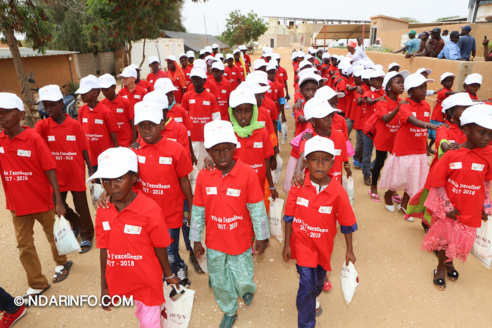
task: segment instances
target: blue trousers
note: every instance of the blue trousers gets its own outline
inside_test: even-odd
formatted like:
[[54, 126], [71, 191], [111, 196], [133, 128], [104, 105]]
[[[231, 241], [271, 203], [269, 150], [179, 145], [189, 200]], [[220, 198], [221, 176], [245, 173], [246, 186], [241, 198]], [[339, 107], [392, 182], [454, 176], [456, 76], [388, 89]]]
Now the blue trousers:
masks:
[[10, 314], [12, 314], [16, 312], [19, 308], [19, 307], [15, 305], [14, 300], [14, 298], [7, 292], [2, 288], [0, 286], [0, 311], [4, 311]]
[[363, 168], [363, 172], [364, 178], [369, 177], [371, 176], [370, 169], [372, 166], [371, 161], [373, 149], [373, 140], [364, 134], [363, 137], [364, 148], [363, 149], [363, 158], [362, 162]]
[[189, 223], [189, 205], [186, 199], [184, 200], [183, 213], [183, 225], [181, 229], [182, 229], [183, 237], [186, 247], [187, 250], [190, 251], [192, 250], [189, 238], [190, 230]]
[[299, 287], [297, 295], [296, 304], [298, 311], [298, 328], [314, 328], [316, 324], [315, 314], [316, 310], [316, 297], [323, 291], [324, 279], [326, 272], [320, 265], [316, 268], [303, 267], [296, 264], [297, 270], [299, 274]]
[[179, 244], [180, 232], [180, 228], [176, 228], [174, 229], [168, 229], [171, 240], [171, 244], [167, 248], [168, 256], [168, 260], [173, 273], [176, 274], [180, 268], [186, 268], [186, 264], [181, 258], [179, 252]]
[[348, 119], [350, 118], [345, 118], [347, 126], [348, 132], [348, 136], [350, 137], [351, 132], [353, 128], [354, 120]]

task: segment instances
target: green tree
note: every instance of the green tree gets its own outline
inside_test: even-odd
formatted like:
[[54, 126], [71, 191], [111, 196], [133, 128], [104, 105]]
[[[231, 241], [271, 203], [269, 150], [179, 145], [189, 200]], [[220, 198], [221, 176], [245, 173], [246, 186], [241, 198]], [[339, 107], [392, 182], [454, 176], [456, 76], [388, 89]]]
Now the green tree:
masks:
[[227, 18], [226, 30], [222, 34], [222, 40], [230, 46], [249, 43], [251, 41], [257, 41], [259, 37], [267, 31], [267, 25], [257, 14], [252, 11], [246, 15], [241, 14], [240, 10], [235, 10], [229, 14], [229, 18]]
[[15, 37], [14, 32], [24, 33], [27, 41], [31, 44], [34, 49], [43, 50], [47, 43], [51, 40], [53, 27], [46, 12], [47, 6], [45, 2], [35, 3], [31, 0], [2, 0], [0, 3], [0, 30], [4, 35], [5, 41], [9, 47], [12, 55], [13, 61], [24, 102], [28, 106], [25, 106], [26, 114], [26, 125], [33, 127], [35, 121], [33, 108], [35, 101], [33, 93], [30, 88], [20, 54], [18, 42]]

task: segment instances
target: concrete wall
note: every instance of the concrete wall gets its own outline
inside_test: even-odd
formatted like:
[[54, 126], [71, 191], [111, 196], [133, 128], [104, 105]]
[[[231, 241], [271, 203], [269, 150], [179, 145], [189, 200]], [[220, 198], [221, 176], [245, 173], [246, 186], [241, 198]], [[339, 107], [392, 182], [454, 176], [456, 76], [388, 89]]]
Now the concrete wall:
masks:
[[100, 75], [106, 74], [106, 73], [110, 74], [114, 74], [115, 72], [115, 57], [113, 52], [101, 52], [103, 53], [98, 53], [95, 59], [96, 67], [96, 69]]
[[[56, 84], [60, 86], [67, 84], [72, 80], [77, 81], [75, 64], [72, 55], [61, 55], [57, 56], [53, 56], [31, 57], [22, 59], [26, 73], [29, 77], [33, 77], [40, 87], [50, 84]], [[16, 73], [12, 59], [0, 59], [0, 70], [2, 77], [0, 80], [0, 90], [3, 92], [11, 92], [21, 96], [21, 92], [18, 82]], [[62, 90], [62, 92], [67, 92], [68, 88]]]
[[77, 54], [74, 56], [77, 78], [79, 80], [84, 77], [90, 74], [95, 75], [96, 75], [96, 64], [93, 53], [87, 53], [85, 54]]
[[[161, 68], [166, 71], [167, 69], [167, 65], [164, 59], [169, 55], [173, 55], [177, 57], [182, 53], [184, 53], [184, 43], [183, 39], [158, 38], [158, 39], [145, 41], [145, 56], [144, 61], [141, 67], [142, 68], [141, 75], [144, 80], [150, 72], [150, 69], [148, 63], [148, 58], [151, 56], [157, 56], [159, 59], [161, 64]], [[133, 42], [131, 55], [132, 57], [132, 63], [139, 65], [142, 61], [143, 55], [144, 40]]]

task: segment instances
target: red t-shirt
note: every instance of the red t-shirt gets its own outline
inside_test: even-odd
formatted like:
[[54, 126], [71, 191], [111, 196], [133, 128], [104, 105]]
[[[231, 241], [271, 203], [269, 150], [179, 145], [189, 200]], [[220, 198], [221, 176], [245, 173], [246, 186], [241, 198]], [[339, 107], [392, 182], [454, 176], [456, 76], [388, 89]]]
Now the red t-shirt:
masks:
[[165, 137], [169, 140], [179, 143], [183, 148], [188, 157], [191, 159], [191, 154], [190, 149], [188, 132], [183, 124], [177, 123], [174, 118], [170, 118], [166, 123], [165, 128], [161, 132], [161, 137]]
[[268, 113], [270, 114], [272, 121], [277, 121], [279, 117], [279, 113], [276, 105], [275, 102], [270, 99], [271, 98], [264, 97], [261, 108], [262, 107], [267, 110]]
[[447, 140], [449, 144], [453, 143], [457, 143], [461, 145], [467, 141], [467, 137], [461, 129], [456, 124], [450, 123], [448, 120], [446, 123], [449, 127], [449, 128], [445, 125], [441, 125], [436, 131], [436, 146], [440, 146], [440, 144], [443, 139]]
[[189, 65], [188, 64], [186, 68], [182, 68], [183, 73], [185, 74], [185, 79], [187, 88], [187, 90], [191, 83], [191, 79], [190, 75], [192, 68], [193, 67]]
[[159, 70], [157, 74], [155, 74], [151, 71], [147, 76], [147, 81], [151, 84], [152, 88], [153, 88], [156, 81], [160, 78], [167, 78], [169, 77], [167, 73], [161, 70]]
[[[167, 73], [173, 84], [173, 86], [178, 90], [174, 91], [174, 95], [176, 103], [181, 103], [183, 95], [183, 91], [180, 80], [179, 76], [178, 75], [175, 79], [173, 75], [177, 73], [176, 72], [168, 71]], [[184, 85], [186, 85], [186, 77], [185, 80]]]
[[95, 108], [91, 110], [86, 104], [80, 108], [78, 119], [87, 138], [89, 146], [89, 153], [91, 161], [91, 165], [93, 166], [97, 165], [98, 157], [100, 154], [109, 148], [115, 147], [109, 133], [118, 132], [119, 128], [111, 110], [100, 102], [99, 102]]
[[[218, 96], [218, 90], [215, 84], [209, 79], [207, 79], [204, 85], [205, 90], [206, 90], [216, 97]], [[211, 76], [210, 74], [209, 77]], [[212, 76], [211, 78], [213, 78]]]
[[419, 154], [426, 154], [427, 150], [427, 129], [417, 127], [407, 122], [409, 117], [413, 116], [422, 121], [429, 122], [430, 116], [430, 106], [426, 101], [422, 101], [418, 104], [409, 98], [405, 99], [411, 104], [405, 105], [401, 105], [398, 116], [400, 125], [400, 128], [396, 134], [392, 153], [396, 156], [401, 156]]
[[469, 92], [468, 93], [469, 95], [472, 100], [479, 100], [478, 96], [477, 95], [477, 94], [474, 95]]
[[168, 118], [172, 118], [178, 123], [180, 123], [184, 125], [187, 130], [189, 135], [193, 127], [191, 121], [187, 112], [182, 106], [175, 104], [173, 106], [167, 113]]
[[277, 106], [279, 96], [277, 86], [275, 83], [269, 80], [268, 82], [270, 87], [266, 93], [265, 96], [265, 98], [269, 98], [270, 100], [274, 101], [276, 106]]
[[288, 75], [286, 69], [281, 66], [279, 66], [277, 71], [277, 75], [279, 75], [284, 81], [285, 83], [288, 79]]
[[453, 206], [460, 214], [457, 218], [463, 223], [471, 227], [480, 227], [481, 223], [481, 217], [485, 196], [485, 188], [484, 181], [488, 181], [492, 180], [492, 147], [486, 147], [484, 148], [476, 148], [472, 150], [461, 148], [459, 150], [449, 151], [444, 154], [436, 165], [430, 178], [430, 183], [432, 187], [445, 187], [447, 195]]
[[99, 208], [96, 215], [96, 222], [95, 227], [97, 248], [107, 249], [106, 279], [110, 295], [131, 296], [148, 306], [154, 306], [164, 304], [164, 297], [162, 285], [163, 272], [159, 260], [156, 255], [154, 248], [165, 248], [172, 244], [165, 221], [163, 212], [156, 202], [140, 192], [133, 201], [119, 213], [113, 204], [109, 204], [109, 209]]
[[[370, 89], [367, 85], [363, 84], [362, 83], [363, 94], [354, 93], [354, 101], [357, 103], [353, 106], [357, 106], [356, 114], [355, 115], [353, 128], [357, 130], [362, 130], [363, 127], [366, 119], [367, 105], [363, 100], [363, 96], [366, 92], [370, 90]], [[362, 105], [359, 106], [357, 101], [360, 97], [362, 101]]]
[[440, 122], [444, 122], [444, 120], [442, 110], [442, 102], [447, 98], [446, 93], [452, 91], [451, 89], [443, 88], [442, 90], [438, 91], [435, 106], [432, 113], [431, 120], [437, 121]]
[[105, 97], [100, 103], [109, 108], [112, 112], [118, 126], [119, 126], [119, 130], [117, 132], [117, 136], [118, 144], [123, 147], [129, 147], [133, 138], [132, 122], [130, 122], [134, 120], [134, 109], [128, 100], [118, 95], [115, 100], [111, 101]]
[[251, 166], [257, 174], [261, 186], [265, 186], [266, 173], [265, 160], [274, 155], [274, 152], [270, 137], [266, 129], [264, 128], [255, 130], [251, 136], [247, 138], [242, 138], [237, 135], [236, 136], [239, 142], [234, 155], [238, 157], [242, 162]]
[[137, 85], [145, 90], [146, 90], [147, 93], [153, 91], [153, 87], [150, 83], [145, 80], [140, 80], [138, 84], [137, 82]]
[[231, 84], [231, 91], [232, 91], [236, 89], [238, 85], [239, 73], [237, 66], [234, 66], [234, 65], [231, 67], [227, 65], [228, 66], [225, 66], [224, 74], [223, 76], [228, 79], [228, 80]]
[[332, 122], [332, 128], [341, 132], [342, 132], [345, 138], [345, 140], [348, 140], [348, 129], [347, 124], [344, 117], [338, 114], [339, 113], [334, 113], [333, 119]]
[[318, 194], [316, 188], [311, 182], [309, 172], [305, 177], [304, 188], [291, 187], [285, 207], [285, 215], [294, 217], [292, 224], [292, 235], [290, 241], [292, 259], [296, 259], [298, 266], [315, 268], [320, 264], [326, 271], [331, 271], [330, 259], [333, 249], [335, 236], [337, 232], [336, 222], [338, 221], [342, 226], [353, 226], [356, 222], [355, 215], [349, 201], [347, 194], [341, 184], [332, 180], [325, 189]]
[[278, 141], [274, 128], [272, 120], [267, 110], [261, 107], [259, 108], [258, 109], [258, 117], [257, 121], [264, 126], [268, 133], [270, 137], [271, 142], [274, 147], [278, 145]]
[[134, 110], [134, 108], [135, 104], [143, 100], [144, 96], [147, 94], [146, 90], [145, 90], [137, 85], [133, 91], [131, 93], [130, 91], [126, 86], [121, 89], [118, 93], [120, 96], [128, 100], [131, 106], [131, 109]]
[[190, 156], [186, 154], [182, 146], [176, 142], [163, 138], [154, 145], [148, 144], [144, 141], [140, 140], [141, 149], [131, 149], [137, 154], [139, 166], [139, 178], [137, 187], [147, 196], [155, 200], [166, 214], [166, 224], [169, 229], [180, 228], [183, 224], [183, 193], [178, 179], [188, 175], [193, 169]]
[[6, 201], [6, 206], [8, 210], [15, 211], [16, 216], [20, 216], [44, 212], [54, 209], [51, 185], [46, 175], [45, 171], [51, 170], [56, 168], [56, 163], [46, 143], [38, 133], [28, 127], [23, 127], [25, 130], [18, 135], [11, 139], [6, 135], [4, 129], [0, 134], [0, 173], [2, 178]]
[[279, 113], [280, 111], [280, 106], [279, 99], [281, 98], [285, 98], [284, 86], [279, 81], [275, 79], [271, 84], [271, 87], [274, 87], [276, 91], [277, 100], [276, 102], [276, 106], [278, 110]]
[[[384, 91], [385, 90], [381, 88], [381, 89], [374, 91], [369, 90], [363, 94], [363, 99], [365, 103], [365, 98], [370, 98], [368, 99], [374, 100], [384, 96], [385, 95]], [[376, 107], [375, 107], [379, 102], [374, 103], [376, 104], [371, 105], [367, 104], [366, 109], [366, 115], [364, 123], [375, 113]]]
[[386, 123], [382, 120], [383, 116], [388, 114], [394, 110], [395, 110], [401, 100], [398, 98], [396, 102], [392, 100], [386, 95], [385, 98], [387, 102], [381, 101], [377, 102], [375, 106], [376, 111], [374, 115], [379, 118], [376, 127], [376, 134], [374, 138], [374, 145], [376, 148], [376, 150], [383, 151], [387, 151], [391, 152], [393, 150], [394, 140], [397, 133], [400, 127], [398, 113], [390, 122]]
[[236, 62], [235, 65], [237, 68], [239, 74], [239, 78], [241, 81], [245, 81], [244, 69], [241, 63], [242, 62]]
[[303, 110], [305, 103], [304, 98], [302, 102], [302, 107], [294, 111], [295, 125], [295, 136], [296, 136], [300, 133], [306, 130], [307, 126], [308, 126], [309, 122], [304, 123], [300, 123], [298, 119], [300, 115], [304, 116], [304, 112]]
[[198, 174], [193, 202], [195, 206], [205, 207], [206, 244], [209, 248], [232, 255], [240, 255], [250, 248], [253, 231], [252, 221], [246, 205], [263, 201], [263, 187], [259, 184], [257, 175], [251, 167], [236, 159], [236, 164], [229, 174], [223, 177], [222, 171], [216, 169], [212, 171], [202, 170]]
[[88, 146], [87, 139], [81, 127], [79, 122], [64, 114], [66, 120], [61, 124], [56, 123], [53, 119], [49, 118], [38, 121], [35, 126], [34, 130], [40, 134], [49, 147], [56, 162], [56, 173], [59, 186], [61, 192], [74, 191], [86, 191], [85, 176], [85, 163], [83, 155], [83, 151], [88, 150]]
[[228, 103], [230, 94], [232, 90], [231, 88], [231, 84], [227, 79], [223, 77], [221, 81], [222, 82], [217, 82], [212, 76], [212, 83], [214, 83], [215, 84], [218, 91], [218, 95], [216, 98], [220, 111], [221, 115], [221, 119], [224, 120], [229, 121], [229, 114], [228, 110], [229, 106]]
[[188, 113], [193, 126], [191, 133], [191, 141], [204, 141], [204, 125], [207, 123], [212, 121], [212, 114], [220, 112], [215, 96], [206, 90], [199, 94], [194, 91], [196, 90], [190, 90], [185, 94], [181, 105]]
[[245, 54], [243, 54], [244, 59], [246, 66], [251, 66], [251, 59], [249, 55]]
[[348, 92], [347, 88], [348, 78], [341, 76], [341, 81], [337, 83], [336, 90], [338, 92], [342, 92], [346, 95], [343, 97], [338, 99], [338, 103], [337, 108], [341, 110], [344, 113], [348, 112], [347, 111], [348, 97]]

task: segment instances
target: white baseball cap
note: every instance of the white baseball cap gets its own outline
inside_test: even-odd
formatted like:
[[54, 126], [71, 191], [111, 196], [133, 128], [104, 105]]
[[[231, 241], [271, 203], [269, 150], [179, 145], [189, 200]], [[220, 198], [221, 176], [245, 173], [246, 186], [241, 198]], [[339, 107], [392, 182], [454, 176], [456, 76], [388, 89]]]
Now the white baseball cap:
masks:
[[337, 59], [340, 57], [336, 54], [334, 54], [330, 57]]
[[203, 79], [207, 79], [207, 75], [203, 69], [201, 68], [195, 68], [195, 67], [191, 70], [190, 74], [190, 78], [195, 76], [199, 77]]
[[190, 50], [186, 52], [186, 54], [188, 58], [193, 57], [194, 59], [195, 53], [194, 55], [194, 51]]
[[466, 85], [475, 84], [482, 84], [482, 75], [481, 75], [477, 73], [474, 73], [469, 75], [465, 78], [464, 84]]
[[85, 94], [94, 89], [100, 89], [101, 87], [99, 79], [96, 76], [92, 75], [88, 75], [80, 80], [79, 89], [74, 93], [77, 94]]
[[[163, 113], [161, 104], [149, 100], [144, 99], [144, 100], [139, 102], [135, 104], [134, 109], [135, 114], [134, 123], [136, 125], [144, 121], [148, 121], [152, 122], [156, 124], [160, 124], [163, 119]], [[155, 97], [157, 98], [157, 94]], [[167, 99], [167, 97], [163, 96]]]
[[273, 61], [270, 61], [267, 65], [266, 71], [275, 70], [277, 70], [277, 66], [275, 62], [276, 61], [271, 60]]
[[237, 48], [242, 51], [243, 50], [247, 50], [247, 47], [245, 45], [241, 45]]
[[[164, 109], [168, 109], [169, 103], [166, 94], [163, 89], [158, 89], [148, 93], [144, 96], [143, 101], [152, 102], [158, 105], [158, 106], [161, 111]], [[135, 107], [136, 109], [136, 104]]]
[[344, 75], [349, 75], [353, 73], [353, 65], [349, 64], [351, 63], [347, 63], [340, 67], [339, 68]]
[[305, 56], [305, 60], [308, 60], [314, 58], [314, 56], [313, 56], [309, 53]]
[[328, 100], [321, 97], [314, 97], [306, 102], [304, 108], [304, 115], [306, 120], [313, 118], [323, 118], [335, 112], [341, 112], [337, 109], [332, 107], [328, 102]]
[[223, 71], [224, 71], [225, 68], [224, 67], [223, 63], [220, 61], [215, 61], [212, 65], [212, 69], [217, 69]]
[[210, 61], [211, 63], [211, 61], [214, 62], [218, 60], [219, 59], [217, 59], [213, 56], [211, 55], [209, 55], [205, 57], [204, 60], [207, 64], [211, 65]]
[[392, 71], [387, 73], [384, 78], [382, 86], [385, 91], [386, 89], [386, 87], [389, 81], [390, 80], [395, 77], [398, 76], [402, 76], [404, 80], [411, 74], [406, 70], [402, 70], [404, 71], [398, 72]]
[[310, 53], [314, 52], [314, 48], [310, 46], [308, 49], [308, 53]]
[[141, 71], [141, 69], [138, 65], [134, 64], [130, 64], [132, 65], [127, 66], [133, 68], [138, 71]]
[[118, 147], [116, 148], [110, 148], [101, 153], [98, 157], [98, 169], [92, 176], [87, 179], [87, 182], [97, 179], [113, 179], [121, 177], [130, 171], [138, 173], [138, 163], [137, 156], [131, 149], [124, 147]]
[[167, 61], [168, 60], [173, 61], [177, 61], [176, 57], [173, 55], [168, 55], [165, 60]]
[[275, 53], [272, 55], [272, 59], [277, 60], [281, 59], [281, 57], [279, 53]]
[[308, 66], [311, 67], [313, 67], [313, 64], [307, 60], [304, 60], [300, 62], [299, 65], [299, 69], [302, 69]]
[[156, 56], [150, 56], [148, 60], [149, 65], [155, 62], [158, 62], [160, 65], [160, 61], [158, 57]]
[[328, 86], [323, 86], [317, 90], [314, 96], [314, 98], [320, 98], [328, 101], [334, 97], [336, 97], [341, 98], [345, 96], [345, 94], [341, 92], [336, 92], [331, 88]]
[[467, 92], [461, 92], [452, 95], [446, 98], [442, 103], [442, 112], [445, 113], [449, 109], [456, 106], [472, 106], [476, 104], [480, 104], [482, 103], [475, 102], [473, 101]]
[[234, 108], [242, 104], [246, 104], [257, 105], [255, 94], [252, 89], [246, 88], [240, 88], [242, 89], [237, 89], [231, 92], [229, 100], [229, 103], [230, 107]]
[[204, 146], [207, 150], [218, 144], [225, 143], [231, 143], [237, 146], [238, 141], [236, 136], [232, 125], [229, 121], [219, 120], [215, 120], [208, 123], [204, 125]]
[[273, 54], [273, 49], [269, 47], [266, 47], [264, 48], [262, 53], [263, 57], [271, 57]]
[[257, 82], [258, 83], [262, 84], [269, 85], [268, 75], [266, 72], [260, 71], [253, 71], [253, 72], [247, 75], [246, 77], [246, 81], [248, 81], [252, 80]]
[[237, 88], [236, 90], [241, 90], [242, 88], [246, 88], [250, 90], [255, 94], [260, 94], [264, 93], [270, 89], [270, 86], [263, 86], [259, 84], [256, 80], [252, 79], [246, 81], [241, 83]]
[[205, 53], [206, 52], [212, 53], [212, 47], [210, 46], [206, 46], [204, 49]]
[[0, 92], [0, 108], [9, 109], [17, 109], [20, 111], [24, 111], [24, 105], [22, 100], [15, 94], [7, 92]]
[[[48, 85], [39, 89], [38, 96], [39, 94], [39, 98], [37, 102], [38, 103], [44, 101], [52, 101], [54, 102], [63, 99], [63, 95], [58, 85]], [[0, 103], [0, 107], [2, 106]]]
[[101, 88], [109, 88], [114, 85], [116, 85], [116, 81], [114, 77], [110, 74], [105, 74], [99, 77], [99, 79]]
[[225, 56], [226, 60], [230, 59], [234, 59], [234, 56], [231, 54], [226, 54], [226, 58]]
[[200, 49], [199, 54], [200, 55], [206, 54], [205, 53], [205, 49]]
[[118, 75], [118, 77], [122, 77], [127, 78], [132, 77], [136, 79], [137, 77], [137, 73], [135, 69], [131, 67], [125, 67], [122, 72]]
[[416, 73], [420, 74], [424, 72], [428, 73], [426, 74], [429, 75], [433, 72], [432, 71], [431, 69], [421, 68], [417, 70]]
[[212, 45], [212, 49], [216, 49], [220, 47], [217, 45], [219, 44], [215, 43], [213, 44]]
[[185, 53], [181, 53], [178, 58], [181, 59], [183, 57], [189, 58], [187, 57], [189, 56]]
[[154, 91], [159, 90], [159, 91], [164, 93], [165, 94], [169, 93], [171, 91], [176, 91], [178, 90], [173, 84], [172, 80], [168, 78], [158, 78], [154, 85]]
[[373, 70], [371, 69], [364, 69], [364, 70], [361, 75], [362, 79], [367, 79], [368, 81], [371, 77]]
[[334, 143], [331, 139], [324, 137], [318, 136], [314, 136], [306, 141], [305, 146], [304, 154], [304, 158], [307, 159], [307, 156], [312, 153], [318, 151], [328, 153], [332, 155], [332, 156], [336, 156], [336, 153]]
[[399, 63], [393, 62], [391, 63], [390, 63], [388, 67], [388, 71], [395, 67], [401, 68], [400, 67], [402, 66], [398, 64]]
[[206, 73], [207, 69], [207, 65], [205, 61], [206, 60], [201, 59], [197, 59], [194, 61], [193, 68], [200, 68], [204, 70]]
[[303, 58], [307, 55], [302, 51], [298, 51], [300, 52], [297, 52], [297, 56], [301, 58]]
[[379, 70], [383, 71], [383, 66], [381, 64], [377, 64], [373, 66], [374, 71], [375, 70]]
[[297, 58], [298, 58], [298, 52], [294, 52], [296, 51], [292, 52], [291, 56], [291, 60], [293, 60]]
[[215, 58], [223, 59], [224, 57], [224, 55], [222, 53], [218, 53], [218, 55], [217, 53]]
[[234, 49], [236, 50], [233, 50], [233, 54], [239, 53], [242, 52], [238, 49]]
[[370, 77], [371, 79], [374, 78], [384, 77], [385, 76], [385, 72], [382, 70], [378, 69], [374, 69], [371, 73]]
[[262, 67], [266, 67], [268, 65], [266, 61], [262, 59], [258, 59], [253, 62], [253, 66], [254, 70], [257, 70]]
[[304, 82], [309, 81], [313, 81], [317, 83], [321, 80], [321, 76], [318, 75], [314, 73], [308, 73], [301, 76], [299, 82], [299, 86], [301, 86]]
[[410, 75], [406, 78], [404, 83], [404, 87], [407, 92], [412, 88], [420, 86], [425, 83], [428, 82], [434, 82], [434, 80], [432, 79], [426, 79], [422, 74], [418, 73], [415, 73]]
[[457, 76], [454, 74], [449, 72], [445, 72], [447, 73], [442, 74], [440, 79], [440, 83], [441, 82], [445, 79], [449, 77], [451, 77], [455, 78]]
[[464, 126], [468, 124], [474, 123], [487, 129], [492, 129], [492, 106], [484, 104], [477, 104], [467, 108], [460, 117], [461, 125]]
[[322, 59], [329, 59], [331, 57], [330, 53], [326, 52], [324, 54], [323, 52]]

